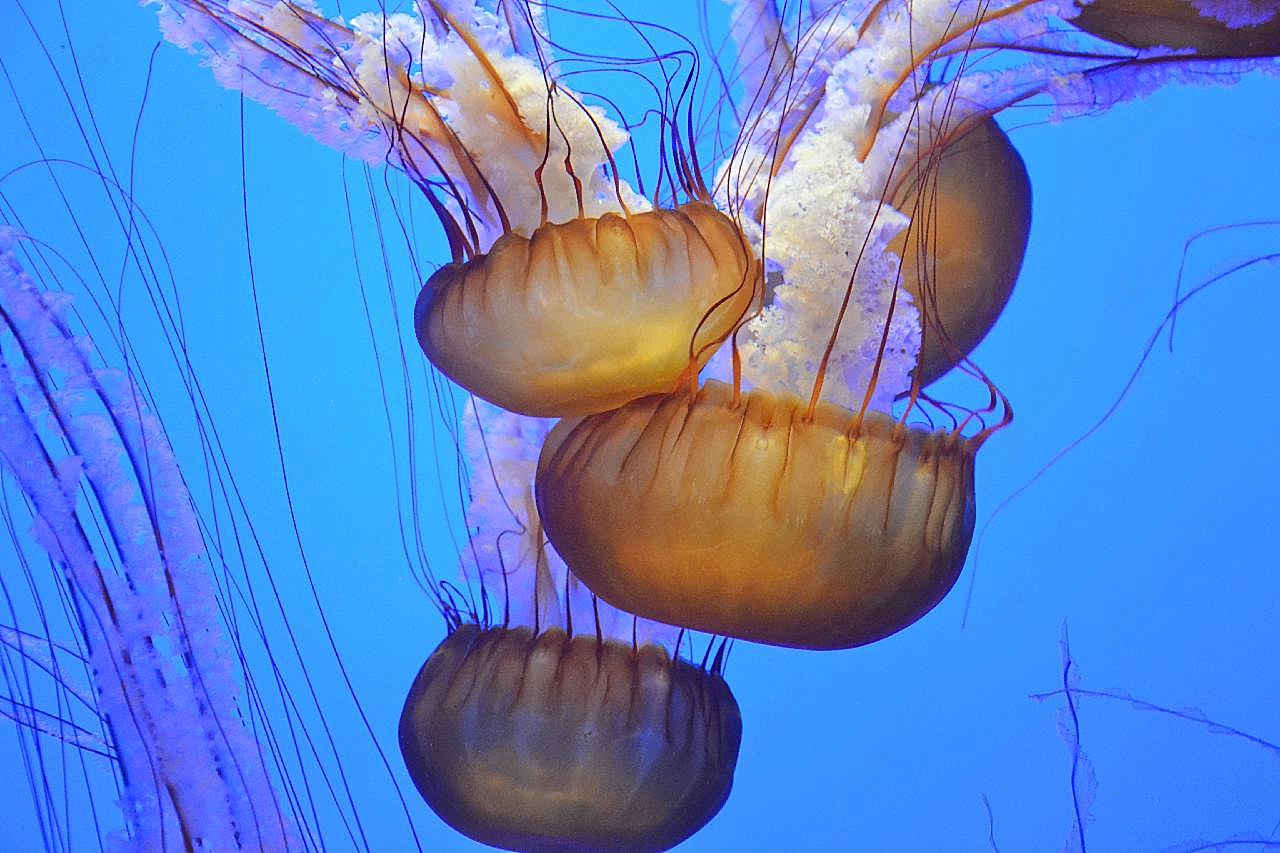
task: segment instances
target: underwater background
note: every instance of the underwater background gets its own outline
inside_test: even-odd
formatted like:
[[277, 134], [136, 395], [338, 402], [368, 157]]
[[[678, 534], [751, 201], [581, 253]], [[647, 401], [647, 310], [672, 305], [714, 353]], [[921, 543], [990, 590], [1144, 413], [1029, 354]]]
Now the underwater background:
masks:
[[[736, 643], [726, 673], [744, 714], [743, 744], [733, 792], [720, 815], [680, 850], [1079, 850], [1073, 819], [1080, 809], [1086, 845], [1097, 850], [1280, 848], [1280, 387], [1274, 373], [1280, 266], [1254, 263], [1215, 281], [1180, 310], [1175, 335], [1163, 334], [1123, 400], [1116, 402], [1173, 301], [1181, 265], [1184, 292], [1280, 247], [1280, 224], [1208, 234], [1183, 255], [1188, 238], [1218, 226], [1280, 219], [1280, 78], [1252, 74], [1233, 85], [1171, 86], [1102, 115], [1051, 124], [1035, 109], [1000, 116], [1029, 169], [1034, 196], [1032, 240], [1013, 300], [975, 358], [1013, 403], [1015, 423], [984, 446], [977, 468], [978, 537], [956, 591], [917, 625], [868, 647], [841, 652], [804, 652]], [[128, 3], [0, 3], [0, 175], [4, 216], [20, 210], [22, 229], [64, 252], [67, 270], [86, 268], [82, 238], [99, 247], [129, 312], [146, 317], [145, 293], [127, 288], [121, 227], [104, 211], [96, 176], [64, 166], [61, 198], [41, 169], [8, 170], [39, 158], [87, 159], [62, 83], [85, 89], [97, 130], [164, 246], [185, 319], [188, 351], [270, 568], [258, 581], [286, 601], [299, 653], [317, 666], [315, 689], [360, 814], [369, 850], [412, 850], [400, 804], [332, 660], [334, 648], [403, 788], [424, 850], [476, 849], [433, 816], [408, 785], [393, 738], [405, 690], [444, 630], [438, 613], [410, 575], [402, 546], [407, 450], [397, 430], [401, 360], [422, 372], [408, 314], [420, 283], [406, 251], [428, 272], [449, 253], [427, 210], [396, 222], [391, 201], [406, 194], [217, 84], [194, 58], [159, 40], [153, 11]], [[455, 458], [442, 389], [415, 410], [423, 547], [440, 576], [452, 572], [460, 536]], [[0, 736], [1, 851], [42, 847], [31, 791], [66, 802], [88, 850], [93, 820], [81, 792], [33, 786], [9, 727]], [[133, 342], [199, 502], [201, 445], [169, 348], [139, 318]], [[639, 10], [692, 34], [702, 25], [693, 11]], [[1037, 478], [1038, 471], [1111, 411], [1104, 424]], [[6, 580], [17, 574], [6, 544], [0, 554]]]

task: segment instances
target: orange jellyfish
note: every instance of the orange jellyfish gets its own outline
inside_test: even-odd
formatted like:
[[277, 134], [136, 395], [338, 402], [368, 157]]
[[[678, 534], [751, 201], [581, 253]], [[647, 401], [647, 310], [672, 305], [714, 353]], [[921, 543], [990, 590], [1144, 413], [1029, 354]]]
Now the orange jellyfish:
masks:
[[[408, 88], [414, 114], [395, 117], [400, 128], [442, 147], [436, 162], [451, 157], [455, 173], [467, 176], [473, 200], [441, 215], [455, 251], [453, 261], [432, 275], [420, 292], [414, 316], [419, 343], [432, 364], [461, 386], [508, 410], [541, 417], [583, 414], [610, 409], [643, 395], [669, 391], [681, 376], [698, 370], [746, 313], [755, 293], [752, 256], [732, 220], [714, 207], [695, 167], [684, 161], [677, 122], [672, 120], [673, 198], [681, 204], [653, 208], [620, 180], [613, 152], [627, 139], [623, 130], [555, 79], [555, 70], [535, 61], [543, 34], [533, 11], [525, 37], [534, 43], [517, 53], [517, 39], [481, 41], [477, 21], [461, 21], [432, 1], [433, 22], [447, 35], [425, 43], [415, 61], [425, 64], [439, 56], [453, 60], [451, 86]], [[491, 243], [470, 220], [487, 207], [500, 225], [501, 235]], [[483, 98], [467, 92], [468, 85], [482, 85]], [[495, 157], [495, 129], [503, 147]]]
[[466, 261], [445, 266], [427, 281], [416, 304], [415, 323], [421, 348], [436, 367], [460, 385], [509, 410], [540, 416], [564, 416], [605, 411], [647, 394], [669, 391], [682, 375], [701, 366], [744, 315], [753, 296], [750, 255], [733, 221], [705, 202], [691, 202], [675, 209], [604, 215], [539, 226], [528, 236], [505, 234], [486, 252]]
[[729, 794], [740, 734], [737, 708], [723, 680], [696, 665], [671, 658], [655, 644], [638, 648], [585, 636], [569, 637], [563, 630], [489, 629], [467, 624], [453, 631], [428, 659], [410, 691], [400, 725], [400, 744], [407, 765], [424, 798], [442, 819], [468, 837], [499, 848], [522, 850], [666, 850], [700, 830], [719, 810]]
[[1070, 21], [1084, 31], [1122, 46], [1138, 48], [1166, 47], [1192, 50], [1196, 56], [1207, 58], [1248, 58], [1280, 56], [1280, 7], [1266, 1], [1229, 3], [1210, 0], [1097, 0], [1080, 5], [1079, 13]]
[[[419, 343], [430, 361], [457, 384], [508, 410], [536, 416], [564, 416], [605, 411], [647, 394], [669, 392], [681, 377], [696, 373], [747, 312], [757, 291], [753, 257], [733, 220], [716, 209], [682, 142], [677, 117], [669, 116], [669, 151], [661, 156], [673, 160], [671, 198], [653, 207], [620, 179], [613, 151], [627, 139], [624, 131], [555, 79], [555, 70], [532, 60], [545, 37], [540, 13], [529, 7], [528, 48], [518, 41], [481, 43], [471, 23], [457, 21], [433, 1], [435, 18], [468, 49], [451, 88], [415, 91], [428, 104], [452, 99], [461, 107], [447, 128], [453, 159], [472, 173], [473, 192], [493, 208], [503, 232], [493, 243], [463, 237], [476, 234], [470, 206], [462, 210], [462, 222], [445, 220], [455, 257], [425, 282], [413, 315]], [[464, 103], [458, 89], [465, 73], [484, 80], [488, 100], [478, 107]], [[502, 163], [494, 165], [490, 153], [494, 127], [503, 128]], [[467, 109], [474, 109], [483, 121], [459, 121]], [[536, 197], [537, 207], [513, 211]]]
[[973, 464], [979, 442], [951, 433], [906, 426], [885, 415], [822, 404], [810, 408], [798, 397], [757, 390], [744, 395], [713, 381], [693, 396], [648, 397], [613, 413], [565, 423], [548, 441], [539, 471], [539, 506], [553, 542], [582, 579], [606, 600], [644, 614], [699, 629], [774, 644], [810, 648], [845, 648], [878, 640], [916, 621], [951, 589], [964, 562], [974, 524]]

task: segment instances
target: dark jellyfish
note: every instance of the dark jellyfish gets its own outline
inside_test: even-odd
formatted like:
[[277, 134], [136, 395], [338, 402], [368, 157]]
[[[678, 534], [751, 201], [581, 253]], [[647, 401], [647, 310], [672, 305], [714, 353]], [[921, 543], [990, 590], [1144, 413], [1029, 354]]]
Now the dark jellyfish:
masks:
[[1208, 11], [1209, 4], [1196, 4], [1189, 0], [1097, 0], [1080, 6], [1079, 14], [1071, 19], [1076, 26], [1091, 34], [1120, 45], [1137, 48], [1166, 47], [1193, 50], [1196, 55], [1207, 58], [1240, 58], [1280, 56], [1280, 4], [1264, 13], [1265, 3], [1257, 4], [1257, 14], [1227, 22], [1228, 4], [1222, 4], [1224, 15], [1219, 18]]
[[739, 707], [719, 674], [668, 656], [657, 644], [638, 647], [588, 636], [571, 637], [559, 628], [542, 632], [464, 625], [448, 635], [422, 667], [410, 691], [400, 721], [400, 746], [410, 773], [423, 797], [442, 819], [467, 836], [493, 846], [524, 851], [654, 851], [668, 849], [696, 832], [719, 811], [730, 791], [741, 735]]

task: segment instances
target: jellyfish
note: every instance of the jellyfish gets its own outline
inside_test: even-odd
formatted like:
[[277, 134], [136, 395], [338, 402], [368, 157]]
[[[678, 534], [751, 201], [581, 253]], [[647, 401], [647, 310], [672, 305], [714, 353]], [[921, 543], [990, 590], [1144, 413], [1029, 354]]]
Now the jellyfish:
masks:
[[509, 410], [540, 416], [569, 416], [608, 410], [637, 398], [670, 390], [684, 376], [694, 374], [747, 311], [754, 294], [751, 257], [735, 224], [709, 204], [694, 202], [673, 210], [652, 210], [624, 216], [610, 211], [601, 217], [540, 226], [531, 236], [502, 238], [484, 255], [466, 263], [446, 266], [430, 277], [417, 301], [415, 320], [423, 352], [452, 380]]
[[664, 850], [701, 829], [722, 807], [730, 791], [741, 735], [739, 708], [721, 674], [723, 644], [708, 666], [691, 663], [669, 654], [666, 647], [680, 644], [675, 630], [619, 613], [583, 588], [546, 540], [532, 496], [533, 471], [549, 422], [523, 417], [475, 400], [467, 412], [464, 430], [471, 479], [469, 573], [478, 583], [478, 599], [442, 584], [438, 604], [449, 625], [448, 634], [423, 665], [408, 694], [399, 725], [400, 746], [409, 772], [428, 805], [445, 821], [468, 837], [500, 848], [526, 850]]
[[470, 624], [453, 632], [428, 660], [410, 692], [401, 726], [401, 740], [407, 763], [425, 799], [446, 822], [473, 839], [501, 848], [525, 850], [665, 850], [688, 838], [714, 817], [728, 796], [740, 738], [738, 710], [722, 680], [710, 679], [701, 667], [672, 659], [651, 643], [638, 649], [549, 629], [535, 636], [529, 629], [486, 631]]
[[[939, 375], [963, 358], [995, 321], [1017, 275], [1029, 220], [1029, 190], [1020, 161], [985, 113], [952, 108], [947, 87], [920, 87], [916, 102], [886, 113], [893, 91], [873, 81], [910, 78], [918, 57], [894, 53], [904, 27], [935, 50], [966, 36], [968, 29], [944, 18], [935, 32], [913, 17], [882, 10], [881, 19], [859, 29], [839, 14], [815, 14], [792, 39], [769, 6], [743, 5], [737, 31], [745, 47], [764, 34], [774, 53], [742, 69], [761, 115], [750, 117], [739, 161], [724, 166], [725, 192], [757, 225], [757, 245], [780, 274], [769, 305], [744, 328], [745, 358], [734, 352], [733, 386], [708, 383], [696, 396], [638, 401], [612, 413], [565, 422], [548, 440], [539, 469], [538, 500], [552, 540], [586, 583], [608, 600], [654, 618], [757, 641], [808, 648], [845, 648], [877, 641], [918, 620], [951, 589], [965, 560], [974, 525], [974, 460], [978, 448], [1007, 418], [962, 437], [968, 417], [949, 433], [908, 425], [884, 414], [895, 397]], [[963, 237], [929, 219], [932, 207], [973, 227], [964, 197], [988, 219]], [[960, 167], [948, 164], [948, 142], [958, 137], [973, 147]], [[974, 161], [989, 177], [980, 191], [964, 184]], [[874, 62], [887, 67], [869, 83], [854, 76]], [[917, 189], [893, 189], [915, 177]], [[742, 375], [755, 387], [742, 393]], [[941, 281], [937, 292], [920, 284]]]
[[1166, 47], [1194, 51], [1195, 55], [1208, 58], [1280, 57], [1280, 10], [1266, 0], [1245, 1], [1237, 3], [1208, 0], [1096, 0], [1081, 5], [1078, 13], [1070, 18], [1075, 25], [1086, 32], [1120, 45], [1138, 48]]
[[646, 398], [613, 413], [565, 426], [546, 445], [538, 476], [539, 502], [550, 536], [571, 566], [602, 567], [583, 579], [606, 600], [698, 629], [769, 643], [808, 648], [844, 648], [879, 640], [915, 621], [951, 589], [963, 564], [974, 522], [973, 468], [976, 445], [944, 433], [897, 429], [889, 417], [864, 418], [830, 403], [807, 410], [800, 398], [756, 389], [737, 400], [730, 386], [709, 381], [694, 397]]

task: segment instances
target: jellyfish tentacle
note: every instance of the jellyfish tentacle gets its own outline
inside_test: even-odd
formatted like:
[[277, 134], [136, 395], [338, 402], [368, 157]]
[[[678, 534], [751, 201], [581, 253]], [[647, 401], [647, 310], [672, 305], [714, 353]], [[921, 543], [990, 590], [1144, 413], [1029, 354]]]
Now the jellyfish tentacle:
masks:
[[[295, 841], [291, 824], [272, 792], [260, 749], [241, 722], [232, 657], [222, 653], [226, 641], [190, 501], [163, 432], [127, 376], [89, 365], [86, 342], [73, 340], [54, 309], [66, 300], [39, 295], [7, 247], [0, 255], [0, 318], [17, 361], [0, 360], [0, 420], [4, 425], [1, 457], [37, 510], [37, 538], [72, 581], [82, 616], [80, 622], [98, 676], [96, 706], [110, 725], [127, 783], [132, 831], [163, 846], [174, 831], [190, 846], [198, 839], [226, 846], [236, 837], [284, 850]], [[95, 545], [73, 497], [82, 477], [106, 526], [108, 540]], [[60, 462], [49, 449], [64, 441], [75, 456]], [[190, 750], [206, 753], [204, 761], [186, 760]], [[208, 797], [209, 790], [224, 791], [223, 797]]]

